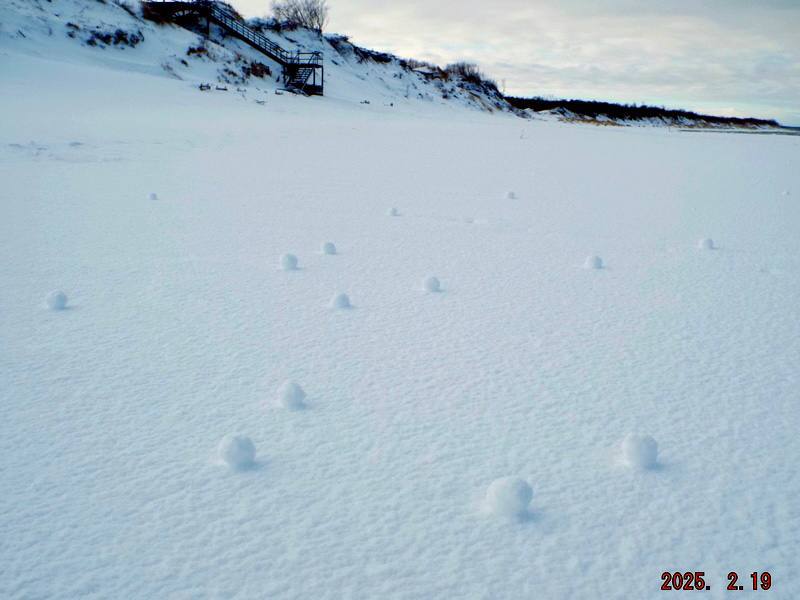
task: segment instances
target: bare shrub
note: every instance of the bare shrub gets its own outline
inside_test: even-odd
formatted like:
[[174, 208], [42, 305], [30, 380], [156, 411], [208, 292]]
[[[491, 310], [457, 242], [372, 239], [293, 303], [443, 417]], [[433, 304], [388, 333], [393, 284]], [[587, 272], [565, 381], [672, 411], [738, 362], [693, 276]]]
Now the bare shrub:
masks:
[[329, 19], [329, 9], [326, 0], [277, 0], [272, 3], [272, 11], [275, 19], [280, 22], [291, 23], [320, 32], [326, 27]]
[[476, 64], [465, 62], [458, 62], [446, 66], [445, 71], [447, 74], [461, 79], [466, 82], [472, 83], [476, 85], [487, 86], [496, 88], [495, 82], [485, 76], [480, 70]]

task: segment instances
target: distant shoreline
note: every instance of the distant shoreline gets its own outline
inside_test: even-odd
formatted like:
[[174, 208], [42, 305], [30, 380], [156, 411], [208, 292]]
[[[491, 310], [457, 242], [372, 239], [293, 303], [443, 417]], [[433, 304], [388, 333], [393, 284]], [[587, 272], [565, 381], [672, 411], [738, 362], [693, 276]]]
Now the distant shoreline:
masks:
[[724, 133], [749, 134], [754, 135], [775, 135], [800, 136], [800, 128], [790, 128], [784, 127], [772, 130], [753, 130], [729, 128], [730, 129], [720, 128], [714, 128], [698, 127], [696, 128], [679, 128], [679, 131], [684, 132], [701, 132]]

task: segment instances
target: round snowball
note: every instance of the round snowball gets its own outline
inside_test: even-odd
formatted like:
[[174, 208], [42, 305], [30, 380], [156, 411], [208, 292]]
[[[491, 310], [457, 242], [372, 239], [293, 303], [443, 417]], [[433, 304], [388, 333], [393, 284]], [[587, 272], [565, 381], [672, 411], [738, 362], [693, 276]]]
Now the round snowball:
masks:
[[399, 212], [397, 208], [393, 207], [387, 211], [387, 215], [390, 216], [394, 217], [399, 216]]
[[298, 260], [296, 256], [292, 254], [285, 254], [280, 257], [280, 268], [285, 271], [296, 270], [298, 265]]
[[278, 389], [279, 401], [282, 406], [290, 410], [297, 410], [302, 409], [305, 405], [306, 394], [299, 384], [292, 381], [287, 381]]
[[48, 307], [52, 310], [62, 310], [66, 307], [68, 299], [65, 293], [61, 291], [52, 291], [48, 296], [46, 301]]
[[603, 264], [603, 260], [599, 256], [593, 255], [587, 257], [584, 263], [584, 269], [602, 269], [604, 265]]
[[438, 292], [441, 290], [441, 286], [440, 282], [438, 278], [433, 276], [429, 276], [431, 277], [426, 278], [424, 282], [424, 289], [429, 292]]
[[334, 309], [346, 309], [351, 308], [351, 303], [348, 295], [344, 293], [336, 293], [333, 297], [330, 303], [330, 307]]
[[335, 245], [331, 242], [326, 242], [321, 245], [321, 252], [326, 255], [333, 255], [337, 254], [337, 250]]
[[634, 468], [647, 469], [654, 467], [657, 461], [658, 447], [656, 442], [651, 436], [647, 435], [628, 434], [622, 442], [622, 449], [623, 457], [627, 465]]
[[514, 517], [526, 514], [533, 495], [531, 486], [524, 480], [514, 477], [504, 477], [494, 480], [489, 486], [486, 493], [486, 503], [489, 510], [494, 514], [499, 516]]
[[705, 238], [698, 241], [697, 247], [702, 250], [711, 250], [715, 249], [715, 246], [713, 240], [709, 238]]
[[151, 192], [149, 195], [149, 199], [153, 201], [158, 200], [158, 196], [155, 192]]
[[256, 451], [253, 443], [250, 438], [244, 436], [234, 435], [227, 435], [220, 442], [217, 449], [219, 459], [228, 466], [234, 469], [245, 469], [253, 465]]

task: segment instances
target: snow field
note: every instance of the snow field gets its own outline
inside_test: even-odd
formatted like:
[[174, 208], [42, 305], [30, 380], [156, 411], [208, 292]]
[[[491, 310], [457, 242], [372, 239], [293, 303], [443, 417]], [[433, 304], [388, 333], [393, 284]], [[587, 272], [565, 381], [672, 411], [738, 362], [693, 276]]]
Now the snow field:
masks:
[[[605, 599], [657, 598], [658, 573], [668, 566], [698, 565], [723, 589], [726, 568], [770, 569], [782, 574], [768, 595], [789, 599], [798, 587], [798, 410], [800, 257], [798, 205], [771, 190], [798, 187], [796, 139], [619, 128], [588, 128], [446, 110], [420, 103], [419, 114], [347, 107], [335, 94], [317, 99], [270, 95], [266, 108], [215, 91], [200, 94], [190, 82], [146, 74], [144, 60], [125, 72], [8, 53], [2, 72], [11, 92], [0, 96], [9, 120], [0, 133], [0, 247], [1, 451], [11, 459], [0, 471], [0, 597], [31, 598], [556, 598], [595, 599], [598, 581], [626, 581], [603, 589]], [[226, 431], [250, 435], [269, 462], [241, 477], [225, 476], [206, 456]], [[536, 489], [533, 505], [484, 520], [490, 482], [502, 474], [524, 475]], [[277, 405], [277, 388], [287, 373], [325, 398], [318, 411], [262, 410], [261, 397]], [[662, 445], [652, 469], [617, 470], [626, 431], [649, 431]], [[57, 316], [41, 310], [41, 298], [54, 285], [69, 285], [82, 304]], [[439, 269], [459, 290], [425, 303], [419, 280]], [[299, 276], [287, 276], [273, 264], [285, 249], [312, 250]], [[325, 303], [333, 289], [358, 293], [359, 311], [332, 316]], [[581, 276], [580, 257], [598, 248], [614, 263], [602, 277]], [[709, 231], [733, 250], [698, 261], [696, 239]], [[348, 255], [332, 261], [316, 254], [329, 235], [346, 245]], [[137, 55], [109, 48], [97, 57], [134, 62]], [[497, 201], [511, 186], [532, 203]], [[408, 218], [387, 219], [383, 206], [403, 206]], [[146, 203], [150, 188], [177, 202]], [[499, 506], [524, 505], [513, 490]], [[369, 94], [366, 82], [350, 94]]]

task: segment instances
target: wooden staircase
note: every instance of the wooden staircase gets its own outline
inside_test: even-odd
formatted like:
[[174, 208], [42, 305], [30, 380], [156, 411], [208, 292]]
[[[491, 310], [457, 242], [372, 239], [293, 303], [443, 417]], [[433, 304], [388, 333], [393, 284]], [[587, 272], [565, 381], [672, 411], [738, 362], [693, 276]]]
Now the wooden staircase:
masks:
[[283, 84], [287, 89], [310, 95], [323, 95], [324, 74], [323, 57], [322, 52], [289, 52], [265, 36], [247, 26], [245, 22], [223, 5], [212, 0], [152, 1], [143, 2], [145, 16], [173, 22], [180, 25], [186, 25], [188, 19], [200, 17], [206, 21], [206, 35], [210, 35], [210, 24], [214, 23], [230, 35], [243, 41], [282, 66]]

